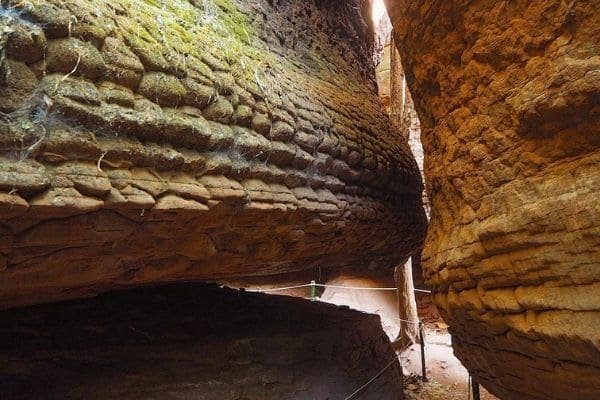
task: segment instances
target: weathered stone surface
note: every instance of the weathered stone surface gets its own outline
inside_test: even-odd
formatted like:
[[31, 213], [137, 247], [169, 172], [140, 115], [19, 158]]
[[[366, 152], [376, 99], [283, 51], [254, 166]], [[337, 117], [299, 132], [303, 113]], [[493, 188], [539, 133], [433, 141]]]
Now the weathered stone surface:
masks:
[[37, 29], [31, 30], [30, 26], [20, 24], [16, 24], [9, 32], [6, 44], [6, 52], [7, 56], [15, 60], [30, 64], [38, 62], [43, 58], [45, 49], [47, 42], [44, 34], [41, 29]]
[[136, 55], [121, 41], [114, 37], [107, 37], [104, 41], [101, 51], [107, 70], [105, 76], [108, 81], [130, 87], [135, 89], [141, 80], [144, 70], [144, 66]]
[[93, 79], [100, 77], [105, 73], [106, 69], [103, 59], [99, 51], [90, 43], [74, 38], [66, 38], [48, 41], [46, 61], [48, 70], [54, 72], [71, 73], [80, 75]]
[[35, 75], [27, 65], [21, 62], [9, 59], [4, 62], [0, 68], [0, 102], [0, 112], [12, 112], [19, 109], [25, 101], [26, 102], [37, 85], [37, 79]]
[[312, 268], [369, 267], [390, 271], [423, 242], [425, 220], [419, 197], [422, 187], [417, 168], [404, 139], [391, 129], [375, 91], [367, 1], [330, 2], [186, 1], [157, 2], [136, 0], [101, 2], [43, 0], [30, 3], [11, 1], [2, 21], [13, 33], [12, 25], [31, 30], [48, 41], [45, 56], [32, 73], [26, 64], [9, 58], [22, 46], [31, 55], [21, 60], [36, 61], [37, 41], [11, 39], [12, 49], [3, 65], [10, 70], [17, 64], [21, 75], [7, 76], [0, 90], [7, 95], [0, 124], [0, 240], [0, 257], [7, 262], [0, 273], [0, 308], [81, 296], [113, 288], [176, 280], [210, 280], [232, 277], [278, 274]]
[[162, 106], [167, 106], [174, 107], [180, 104], [182, 99], [186, 94], [186, 90], [177, 77], [163, 73], [151, 72], [143, 76], [139, 86], [139, 92], [148, 99]]
[[[188, 284], [141, 289], [105, 294], [95, 298], [4, 311], [0, 314], [0, 396], [3, 400], [108, 398], [129, 399], [201, 399], [214, 400], [313, 399], [342, 398], [351, 394], [397, 357], [376, 316], [323, 303], [281, 296], [270, 296], [198, 284]], [[360, 400], [397, 400], [402, 398], [402, 379], [400, 366], [397, 362], [360, 393]]]
[[426, 280], [436, 289], [436, 302], [451, 327], [455, 352], [479, 382], [502, 399], [579, 399], [600, 397], [600, 108], [600, 27], [600, 10], [596, 1], [508, 1], [388, 0], [389, 7], [409, 84], [421, 119], [426, 157], [426, 180], [433, 210], [423, 258]]

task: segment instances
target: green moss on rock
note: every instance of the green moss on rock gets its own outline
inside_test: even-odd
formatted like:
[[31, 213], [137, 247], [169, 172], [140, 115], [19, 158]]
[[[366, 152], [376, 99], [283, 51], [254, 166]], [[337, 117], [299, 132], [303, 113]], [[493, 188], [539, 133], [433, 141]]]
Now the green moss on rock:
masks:
[[205, 108], [203, 112], [206, 117], [211, 120], [224, 123], [229, 123], [234, 110], [232, 104], [225, 98], [219, 95], [219, 97], [206, 108]]
[[139, 86], [139, 92], [149, 99], [162, 106], [171, 107], [179, 105], [187, 93], [186, 89], [177, 77], [159, 72], [152, 72], [144, 74]]

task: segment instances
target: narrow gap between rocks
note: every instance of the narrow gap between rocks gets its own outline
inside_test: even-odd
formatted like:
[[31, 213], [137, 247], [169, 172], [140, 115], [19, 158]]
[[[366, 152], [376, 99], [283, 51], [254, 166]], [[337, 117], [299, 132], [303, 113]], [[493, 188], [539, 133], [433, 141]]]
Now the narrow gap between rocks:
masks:
[[533, 0], [526, 2], [427, 0], [0, 0], [0, 399], [329, 400], [470, 399], [482, 383], [480, 399], [553, 400], [599, 398], [598, 299], [598, 121], [598, 9], [588, 1]]

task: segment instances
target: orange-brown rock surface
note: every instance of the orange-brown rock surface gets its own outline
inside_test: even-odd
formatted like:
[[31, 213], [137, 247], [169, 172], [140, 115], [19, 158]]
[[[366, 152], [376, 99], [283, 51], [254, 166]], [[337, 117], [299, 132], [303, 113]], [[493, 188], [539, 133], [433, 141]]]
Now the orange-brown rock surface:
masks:
[[419, 195], [422, 187], [416, 165], [404, 140], [391, 130], [376, 94], [371, 56], [372, 28], [367, 24], [368, 2], [305, 1], [165, 1], [119, 0], [102, 2], [39, 0], [3, 2], [0, 14], [3, 55], [0, 72], [0, 308], [94, 294], [115, 287], [179, 280], [208, 280], [237, 276], [279, 274], [319, 266], [324, 268], [354, 266], [390, 269], [409, 255], [423, 239], [425, 226]]
[[479, 382], [502, 399], [600, 399], [600, 8], [595, 0], [570, 1], [538, 0], [529, 1], [387, 0], [408, 80], [421, 119], [426, 157], [426, 180], [433, 210], [423, 259], [426, 279], [436, 289], [436, 301], [452, 330], [455, 352]]

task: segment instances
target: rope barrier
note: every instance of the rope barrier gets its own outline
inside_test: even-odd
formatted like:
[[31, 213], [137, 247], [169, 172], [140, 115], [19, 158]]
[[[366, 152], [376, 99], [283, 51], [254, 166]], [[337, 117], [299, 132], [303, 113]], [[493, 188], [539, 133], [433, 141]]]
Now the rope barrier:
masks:
[[278, 291], [289, 290], [297, 288], [309, 287], [312, 286], [310, 283], [309, 284], [295, 285], [296, 286], [282, 287], [275, 288], [259, 289], [261, 288], [254, 290], [250, 289], [246, 289], [249, 291], [260, 292], [269, 292]]
[[389, 363], [372, 378], [356, 390], [351, 394], [344, 398], [344, 400], [351, 400], [353, 399], [361, 392], [378, 378], [395, 362], [398, 361], [398, 355], [396, 355]]
[[415, 289], [417, 288], [413, 289], [416, 292], [427, 293], [429, 294], [433, 292], [431, 290], [419, 289]]
[[[379, 288], [361, 287], [341, 286], [337, 285], [317, 284], [307, 283], [309, 284], [304, 284], [285, 287], [272, 288], [262, 289], [255, 289], [257, 290], [248, 289], [248, 291], [261, 292], [269, 292], [289, 290], [298, 288], [311, 287], [326, 287], [342, 289], [359, 290], [398, 290], [395, 288]], [[399, 318], [395, 317], [389, 317], [402, 322], [410, 323], [418, 325], [422, 322], [419, 321], [412, 321]], [[431, 293], [432, 292], [427, 290], [421, 289], [414, 289], [414, 291]], [[314, 298], [305, 298], [307, 299], [314, 300]]]
[[[308, 284], [295, 285], [295, 286], [273, 288], [259, 289], [254, 290], [250, 289], [246, 289], [249, 291], [260, 292], [268, 292], [289, 290], [299, 288], [309, 287], [314, 286], [314, 287], [333, 288], [339, 289], [358, 290], [364, 290], [387, 291], [396, 291], [398, 288], [376, 287], [366, 287], [344, 286], [338, 285], [320, 284], [316, 284], [306, 283]], [[419, 289], [412, 289], [416, 292], [431, 293], [431, 290]]]
[[336, 285], [320, 284], [316, 284], [315, 286], [327, 288], [347, 289], [354, 290], [370, 290], [391, 291], [395, 291], [398, 289], [396, 288], [374, 287], [362, 287], [342, 286]]
[[[316, 284], [315, 286], [327, 288], [347, 289], [354, 290], [369, 290], [392, 291], [397, 291], [398, 289], [394, 287], [366, 287], [344, 286], [338, 285], [320, 284]], [[431, 293], [431, 291], [430, 290], [420, 289], [416, 289], [415, 287], [414, 291], [418, 292], [427, 293]]]
[[410, 323], [418, 325], [422, 322], [420, 321], [412, 321], [401, 319], [402, 318], [391, 317], [392, 319], [397, 320], [403, 322]]

